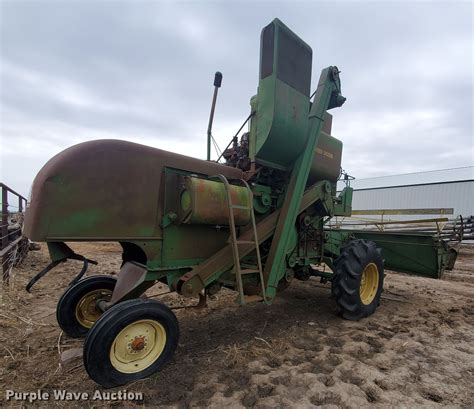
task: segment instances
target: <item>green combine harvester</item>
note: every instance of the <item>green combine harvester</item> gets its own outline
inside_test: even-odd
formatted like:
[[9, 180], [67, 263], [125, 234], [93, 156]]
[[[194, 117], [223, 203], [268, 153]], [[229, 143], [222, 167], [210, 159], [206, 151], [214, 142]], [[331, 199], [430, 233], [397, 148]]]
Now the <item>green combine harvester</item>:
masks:
[[[384, 281], [384, 264], [395, 270], [437, 277], [454, 263], [456, 253], [443, 242], [428, 235], [386, 235], [353, 230], [328, 228], [328, 222], [333, 216], [351, 216], [352, 190], [348, 185], [337, 195], [336, 185], [341, 176], [342, 142], [331, 135], [332, 116], [327, 111], [344, 105], [338, 67], [331, 66], [322, 70], [313, 99], [311, 93], [312, 48], [276, 18], [262, 30], [258, 92], [250, 101], [249, 132], [235, 136], [218, 161], [210, 161], [211, 128], [217, 93], [223, 76], [216, 72], [214, 97], [208, 131], [208, 161], [201, 160], [137, 144], [116, 140], [96, 140], [76, 145], [53, 157], [40, 171], [33, 183], [31, 199], [26, 214], [24, 234], [32, 240], [47, 242], [52, 262], [29, 283], [27, 290], [50, 269], [69, 259], [83, 260], [85, 266], [58, 301], [57, 319], [64, 333], [72, 337], [86, 336], [84, 347], [84, 365], [91, 378], [104, 387], [113, 387], [152, 375], [170, 360], [179, 342], [179, 324], [172, 310], [162, 303], [142, 297], [146, 290], [159, 282], [185, 297], [205, 298], [225, 287], [237, 291], [236, 301], [242, 305], [255, 302], [273, 303], [278, 292], [286, 288], [293, 279], [306, 280], [312, 276], [331, 281], [333, 297], [344, 318], [357, 321], [374, 313], [379, 303]], [[116, 277], [99, 275], [82, 278], [91, 260], [75, 253], [65, 242], [116, 241], [123, 247], [123, 263]], [[415, 255], [416, 263], [412, 263], [404, 255]], [[322, 265], [328, 266], [332, 272], [317, 270]]]

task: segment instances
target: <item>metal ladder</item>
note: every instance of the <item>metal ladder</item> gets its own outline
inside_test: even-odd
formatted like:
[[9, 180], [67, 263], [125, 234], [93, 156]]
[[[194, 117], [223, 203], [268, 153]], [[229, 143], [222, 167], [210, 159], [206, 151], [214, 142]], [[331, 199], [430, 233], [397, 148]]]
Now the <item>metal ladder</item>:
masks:
[[[233, 205], [230, 188], [231, 186], [227, 178], [223, 174], [215, 175], [224, 185], [226, 190], [229, 215], [230, 241], [232, 245], [232, 250], [234, 262], [234, 270], [236, 278], [239, 296], [238, 297], [238, 303], [242, 305], [246, 304], [247, 302], [266, 301], [265, 292], [265, 286], [258, 239], [255, 217], [253, 206], [253, 194], [247, 182], [242, 179], [236, 179], [249, 191], [250, 206]], [[253, 235], [253, 240], [238, 240], [237, 235], [234, 214], [234, 209], [245, 210], [250, 210]], [[257, 258], [257, 269], [242, 269], [240, 261], [239, 244], [254, 244]], [[248, 296], [244, 295], [243, 286], [242, 275], [247, 274], [254, 274], [259, 273], [262, 296], [254, 295]]]

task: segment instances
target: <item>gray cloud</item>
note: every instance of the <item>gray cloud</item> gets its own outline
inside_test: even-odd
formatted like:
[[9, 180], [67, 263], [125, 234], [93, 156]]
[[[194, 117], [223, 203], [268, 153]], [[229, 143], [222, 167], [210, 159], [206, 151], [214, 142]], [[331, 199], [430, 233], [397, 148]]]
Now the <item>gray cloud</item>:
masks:
[[225, 75], [219, 98], [214, 132], [222, 148], [249, 112], [249, 97], [256, 93], [260, 29], [277, 16], [313, 47], [313, 81], [315, 85], [322, 67], [335, 64], [342, 70], [343, 90], [348, 102], [334, 113], [333, 131], [344, 143], [343, 165], [351, 174], [360, 177], [469, 165], [473, 163], [472, 3], [468, 2], [217, 2], [114, 2], [2, 1], [1, 6], [1, 179], [26, 194], [36, 172], [54, 154], [74, 143], [97, 138], [120, 138], [200, 157], [205, 155], [205, 132], [212, 89], [213, 72], [219, 68]]

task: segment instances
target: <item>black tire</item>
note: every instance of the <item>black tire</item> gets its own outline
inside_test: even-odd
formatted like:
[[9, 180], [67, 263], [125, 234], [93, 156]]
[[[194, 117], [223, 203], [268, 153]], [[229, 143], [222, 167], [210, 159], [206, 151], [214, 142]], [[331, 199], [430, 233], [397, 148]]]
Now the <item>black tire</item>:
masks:
[[[83, 357], [86, 370], [92, 380], [106, 388], [110, 388], [126, 384], [132, 381], [148, 377], [161, 369], [172, 357], [178, 344], [179, 336], [179, 325], [175, 314], [165, 305], [155, 300], [141, 299], [133, 299], [118, 304], [112, 307], [103, 314], [89, 332], [85, 340]], [[137, 335], [132, 339], [135, 326], [144, 321], [158, 323], [165, 332], [166, 337], [161, 337], [161, 341], [158, 333], [153, 334], [153, 340], [157, 340], [164, 343], [158, 355], [153, 358], [153, 348], [156, 342], [150, 343], [151, 350], [142, 359], [128, 363], [129, 367], [123, 370], [112, 362], [111, 353], [113, 345], [113, 351], [120, 350], [117, 344], [121, 339], [127, 353], [135, 353], [132, 344], [138, 339]], [[133, 365], [139, 366], [136, 362], [142, 363], [144, 360], [149, 366], [142, 368], [138, 372], [128, 373], [125, 371]], [[138, 353], [147, 346], [147, 336], [140, 336], [142, 345]], [[126, 334], [130, 330], [130, 335]]]
[[[334, 276], [332, 280], [332, 294], [344, 318], [350, 320], [359, 320], [374, 313], [380, 302], [381, 294], [383, 290], [384, 272], [383, 260], [381, 256], [381, 249], [377, 249], [375, 242], [364, 240], [353, 240], [341, 249], [341, 253], [334, 263]], [[366, 286], [366, 279], [369, 275], [371, 278]], [[360, 285], [364, 275], [363, 286]], [[365, 270], [367, 274], [363, 274]]]
[[[81, 311], [86, 301], [93, 309], [96, 300], [101, 299], [109, 301], [116, 284], [116, 278], [104, 275], [86, 277], [67, 289], [58, 301], [56, 314], [59, 325], [66, 335], [76, 338], [85, 336], [94, 323], [93, 316], [97, 315], [96, 319], [101, 315], [101, 311], [96, 308], [86, 318]], [[90, 299], [86, 299], [87, 295]]]

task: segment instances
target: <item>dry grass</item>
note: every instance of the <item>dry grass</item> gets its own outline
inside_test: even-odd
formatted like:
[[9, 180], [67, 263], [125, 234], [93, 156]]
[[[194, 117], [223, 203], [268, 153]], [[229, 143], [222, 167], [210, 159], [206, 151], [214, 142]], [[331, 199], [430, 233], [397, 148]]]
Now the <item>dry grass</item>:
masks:
[[242, 367], [252, 360], [258, 359], [272, 360], [279, 359], [283, 353], [291, 347], [291, 342], [287, 340], [283, 339], [266, 340], [260, 337], [256, 337], [248, 342], [241, 344], [234, 343], [234, 344], [219, 347], [218, 350], [223, 356], [223, 361], [228, 368], [237, 368]]

